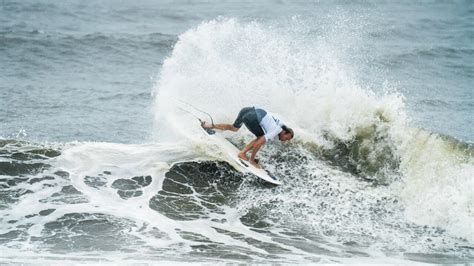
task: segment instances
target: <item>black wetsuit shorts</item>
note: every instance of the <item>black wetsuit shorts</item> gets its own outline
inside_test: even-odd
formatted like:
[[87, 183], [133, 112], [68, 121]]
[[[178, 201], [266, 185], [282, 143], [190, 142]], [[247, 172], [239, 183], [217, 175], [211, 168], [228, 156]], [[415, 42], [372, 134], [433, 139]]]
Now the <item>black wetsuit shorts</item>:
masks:
[[254, 107], [246, 107], [242, 109], [241, 109], [233, 125], [234, 127], [239, 128], [244, 124], [248, 129], [251, 132], [256, 136], [259, 137], [264, 135], [265, 134], [261, 126], [260, 127], [260, 122], [262, 119], [266, 114], [266, 112], [262, 109], [257, 109]]

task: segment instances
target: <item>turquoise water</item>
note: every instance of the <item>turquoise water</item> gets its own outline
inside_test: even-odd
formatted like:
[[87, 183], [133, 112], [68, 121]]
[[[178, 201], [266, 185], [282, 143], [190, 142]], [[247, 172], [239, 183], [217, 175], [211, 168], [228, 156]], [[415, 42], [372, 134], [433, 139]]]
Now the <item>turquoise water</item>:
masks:
[[[469, 1], [442, 2], [324, 1], [306, 2], [284, 1], [142, 1], [138, 3], [122, 1], [61, 2], [45, 1], [1, 1], [0, 14], [0, 257], [7, 262], [104, 261], [154, 262], [158, 261], [286, 263], [333, 262], [396, 263], [410, 261], [458, 263], [473, 262], [473, 163], [474, 5]], [[267, 145], [260, 155], [265, 166], [281, 177], [284, 185], [272, 188], [234, 170], [217, 146], [201, 136], [194, 119], [176, 108], [176, 101], [190, 102], [213, 115], [217, 121], [232, 121], [242, 106], [259, 105], [283, 116], [285, 122], [295, 129], [297, 139], [289, 144]], [[239, 146], [251, 139], [247, 131], [225, 135]]]

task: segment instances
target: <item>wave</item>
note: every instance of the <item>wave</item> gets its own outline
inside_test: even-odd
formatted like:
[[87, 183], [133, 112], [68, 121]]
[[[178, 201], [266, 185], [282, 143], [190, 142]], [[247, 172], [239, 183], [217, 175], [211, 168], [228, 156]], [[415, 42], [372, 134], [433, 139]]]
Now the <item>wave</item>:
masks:
[[[262, 161], [267, 164], [273, 163], [272, 171], [281, 177], [285, 184], [273, 189], [249, 176], [243, 175], [217, 157], [210, 144], [202, 140], [163, 144], [68, 143], [59, 147], [7, 140], [2, 141], [1, 158], [30, 165], [37, 164], [35, 169], [7, 173], [7, 177], [0, 180], [3, 216], [1, 218], [0, 239], [4, 248], [19, 248], [26, 250], [32, 247], [43, 256], [53, 257], [66, 252], [78, 252], [89, 259], [95, 259], [98, 251], [119, 256], [124, 250], [128, 254], [140, 253], [143, 260], [153, 260], [157, 248], [163, 251], [164, 260], [177, 256], [186, 261], [212, 260], [226, 253], [225, 261], [273, 261], [290, 260], [297, 253], [299, 262], [338, 261], [345, 257], [381, 257], [377, 252], [427, 261], [435, 261], [427, 253], [448, 253], [453, 256], [449, 261], [464, 261], [469, 258], [469, 243], [451, 237], [439, 228], [413, 224], [404, 218], [404, 203], [391, 187], [374, 185], [336, 168], [301, 145], [295, 144], [277, 149], [262, 150]], [[18, 156], [20, 152], [31, 156]]]
[[[234, 19], [218, 19], [203, 24], [182, 34], [169, 57], [165, 61], [156, 84], [156, 139], [161, 140], [186, 137], [191, 138], [197, 132], [190, 128], [194, 119], [176, 109], [173, 99], [191, 103], [213, 114], [215, 121], [232, 121], [242, 106], [258, 105], [280, 114], [288, 125], [295, 128], [297, 139], [293, 144], [319, 156], [340, 169], [377, 185], [389, 186], [391, 191], [404, 202], [405, 214], [408, 219], [423, 225], [439, 227], [456, 236], [473, 241], [473, 233], [468, 224], [474, 223], [471, 211], [473, 205], [472, 194], [468, 188], [472, 187], [472, 146], [458, 141], [448, 140], [436, 134], [412, 127], [406, 112], [403, 95], [396, 93], [376, 93], [360, 86], [349, 65], [343, 63], [344, 52], [331, 45], [335, 38], [342, 38], [344, 31], [338, 36], [321, 33], [313, 38], [299, 36], [297, 31], [280, 30], [257, 23], [242, 23]], [[296, 163], [295, 167], [302, 167]]]
[[[374, 92], [360, 85], [345, 58], [345, 52], [332, 44], [342, 41], [351, 44], [350, 30], [326, 33], [322, 30], [312, 37], [300, 33], [302, 23], [297, 21], [283, 29], [255, 22], [243, 23], [233, 19], [219, 19], [203, 23], [179, 36], [171, 54], [164, 62], [155, 87], [156, 142], [140, 144], [81, 142], [42, 145], [16, 140], [0, 140], [0, 198], [4, 215], [0, 216], [0, 249], [14, 258], [55, 258], [75, 250], [76, 259], [98, 261], [104, 257], [121, 260], [137, 257], [144, 261], [158, 260], [251, 262], [302, 263], [354, 261], [366, 257], [372, 262], [379, 258], [386, 263], [391, 258], [439, 262], [440, 257], [448, 262], [472, 262], [472, 186], [473, 148], [471, 144], [413, 127], [406, 113], [403, 94], [395, 92]], [[175, 107], [178, 101], [188, 102], [212, 114], [216, 121], [232, 121], [242, 106], [259, 105], [280, 114], [296, 133], [295, 141], [264, 146], [259, 155], [263, 164], [282, 179], [283, 186], [270, 187], [236, 171], [221, 156], [217, 147], [203, 137], [195, 118]], [[226, 134], [239, 147], [251, 138], [249, 132], [241, 130], [240, 134]], [[142, 94], [117, 95], [111, 97], [134, 99], [147, 96]]]

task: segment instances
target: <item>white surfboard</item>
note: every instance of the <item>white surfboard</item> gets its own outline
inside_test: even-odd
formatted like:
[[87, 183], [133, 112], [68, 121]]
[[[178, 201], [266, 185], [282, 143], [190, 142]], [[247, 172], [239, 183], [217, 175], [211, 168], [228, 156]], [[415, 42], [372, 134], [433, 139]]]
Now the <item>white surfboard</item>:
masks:
[[244, 173], [250, 173], [267, 182], [277, 185], [281, 185], [281, 181], [277, 177], [266, 170], [262, 168], [257, 168], [252, 165], [247, 161], [243, 160], [238, 157], [238, 154], [240, 151], [236, 146], [226, 139], [218, 132], [214, 130], [210, 129], [205, 129], [201, 127], [204, 130], [205, 134], [215, 142], [231, 160], [235, 161], [239, 167], [233, 167], [237, 170]]

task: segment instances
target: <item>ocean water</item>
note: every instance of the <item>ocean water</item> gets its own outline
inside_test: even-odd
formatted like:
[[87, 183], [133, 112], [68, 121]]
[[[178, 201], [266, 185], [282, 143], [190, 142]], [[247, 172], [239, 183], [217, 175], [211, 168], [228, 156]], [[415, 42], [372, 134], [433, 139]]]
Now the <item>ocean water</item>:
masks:
[[[473, 128], [474, 40], [474, 3], [469, 1], [105, 1], [0, 1], [0, 261], [8, 263], [171, 262], [298, 263], [474, 263], [474, 132]], [[215, 121], [232, 122], [241, 107], [257, 105], [279, 114], [295, 132], [296, 138], [288, 143], [271, 143], [258, 154], [264, 166], [280, 177], [284, 185], [273, 187], [235, 170], [216, 145], [200, 132], [196, 118], [179, 108], [183, 103], [211, 113]], [[252, 138], [247, 129], [224, 135], [240, 148]]]

